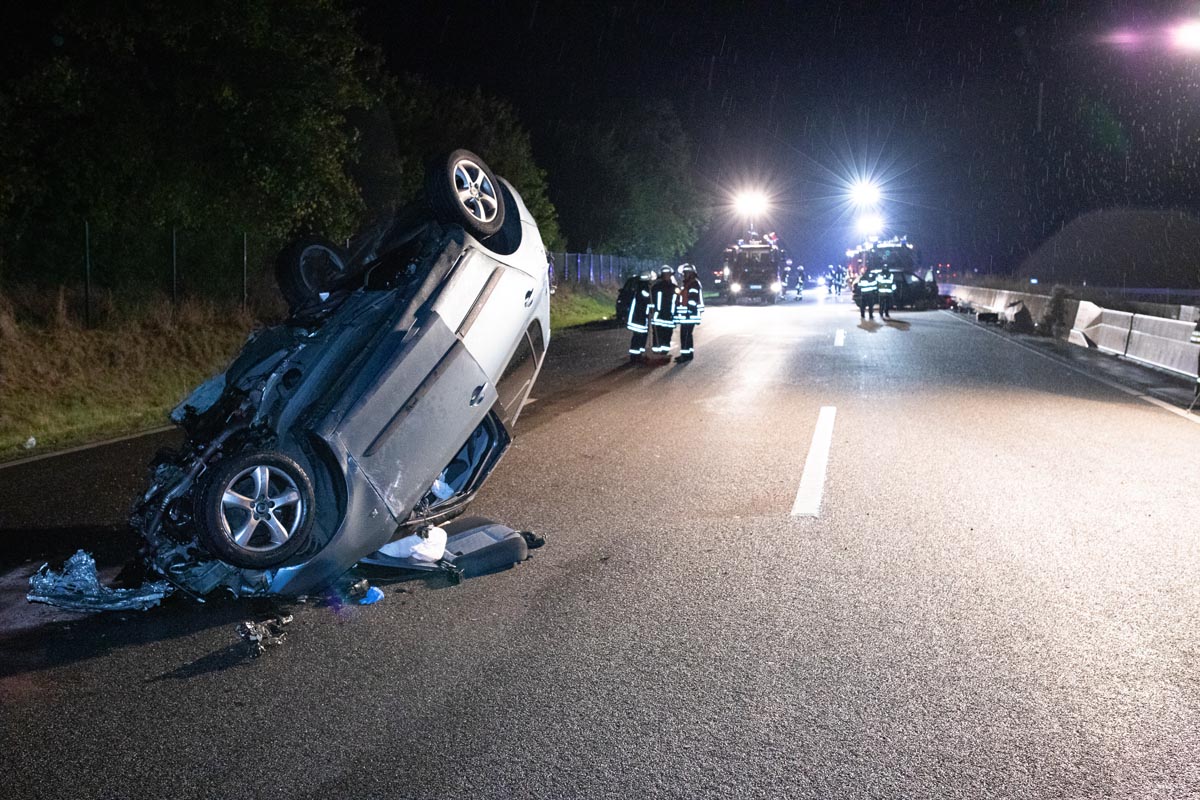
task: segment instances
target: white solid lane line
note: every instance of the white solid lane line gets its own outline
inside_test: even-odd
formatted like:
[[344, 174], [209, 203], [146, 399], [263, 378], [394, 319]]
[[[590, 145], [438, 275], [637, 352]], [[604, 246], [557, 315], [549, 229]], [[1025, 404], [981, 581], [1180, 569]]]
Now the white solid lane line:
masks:
[[827, 406], [821, 408], [804, 468], [800, 484], [791, 513], [792, 516], [803, 516], [814, 517], [819, 516], [824, 487], [837, 407]]
[[1098, 376], [1079, 367], [1062, 361], [1025, 344], [988, 329], [979, 324], [970, 322], [949, 311], [942, 312], [965, 324], [997, 337], [1011, 344], [1026, 350], [1046, 360], [1066, 368], [1103, 385], [1163, 409], [1192, 423], [1200, 424], [1200, 416], [1194, 415], [1183, 409], [1132, 388]]
[[837, 329], [835, 336], [834, 346], [840, 347], [844, 346], [845, 340], [845, 331], [842, 329]]

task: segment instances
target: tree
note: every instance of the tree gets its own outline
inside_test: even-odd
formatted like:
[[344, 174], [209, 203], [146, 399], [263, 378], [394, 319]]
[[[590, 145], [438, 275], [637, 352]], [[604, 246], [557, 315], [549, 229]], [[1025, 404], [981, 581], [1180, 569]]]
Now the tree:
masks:
[[117, 4], [67, 0], [48, 34], [54, 46], [23, 73], [9, 70], [0, 91], [0, 240], [7, 243], [0, 260], [7, 276], [57, 282], [74, 273], [81, 258], [83, 220], [92, 223], [98, 278], [111, 284], [143, 281], [162, 273], [171, 227], [192, 239], [191, 253], [205, 253], [208, 280], [219, 281], [217, 267], [243, 230], [273, 242], [306, 228], [342, 234], [353, 229], [363, 209], [358, 189], [345, 168], [356, 148], [356, 133], [348, 124], [349, 113], [375, 104], [380, 92], [376, 54], [356, 35], [353, 18], [334, 0], [298, 0], [285, 4], [262, 0], [211, 0], [205, 3], [138, 0]]
[[587, 120], [559, 124], [555, 137], [557, 144], [551, 151], [550, 168], [555, 177], [553, 193], [568, 235], [577, 247], [585, 243], [593, 249], [634, 256], [661, 259], [676, 259], [694, 244], [707, 217], [707, 205], [694, 177], [693, 147], [668, 103], [625, 105], [606, 109]]
[[364, 130], [362, 153], [354, 169], [368, 207], [378, 214], [415, 198], [421, 190], [426, 159], [437, 153], [462, 146], [480, 154], [497, 175], [509, 179], [536, 220], [546, 246], [551, 250], [563, 248], [555, 206], [549, 201], [546, 174], [535, 161], [529, 135], [509, 102], [483, 93], [481, 89], [461, 90], [435, 84], [417, 76], [405, 75], [390, 81], [385, 93], [384, 111], [359, 124]]

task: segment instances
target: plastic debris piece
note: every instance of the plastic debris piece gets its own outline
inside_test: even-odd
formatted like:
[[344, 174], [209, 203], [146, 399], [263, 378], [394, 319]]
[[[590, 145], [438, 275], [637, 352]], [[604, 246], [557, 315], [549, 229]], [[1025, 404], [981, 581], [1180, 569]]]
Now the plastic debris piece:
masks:
[[527, 546], [530, 550], [542, 547], [546, 541], [544, 537], [532, 531], [518, 531], [519, 535], [525, 540]]
[[243, 621], [236, 628], [236, 633], [246, 644], [246, 651], [250, 657], [255, 658], [264, 653], [269, 646], [277, 646], [283, 643], [287, 637], [282, 628], [291, 623], [295, 617], [291, 615], [284, 615], [263, 622]]
[[376, 603], [383, 599], [385, 595], [383, 591], [377, 587], [370, 587], [362, 598], [357, 601], [359, 605], [371, 605]]
[[411, 558], [421, 562], [437, 563], [445, 554], [448, 536], [444, 529], [434, 526], [430, 526], [406, 537], [384, 545], [379, 552], [395, 558]]
[[87, 551], [79, 550], [65, 562], [62, 572], [55, 572], [45, 563], [30, 579], [30, 590], [26, 597], [29, 602], [39, 602], [65, 609], [81, 611], [115, 611], [146, 610], [157, 605], [174, 591], [174, 587], [167, 581], [148, 582], [137, 588], [113, 589], [100, 583], [94, 558]]
[[37, 441], [35, 437], [31, 436], [23, 444], [24, 449], [29, 450], [33, 450], [37, 445]]

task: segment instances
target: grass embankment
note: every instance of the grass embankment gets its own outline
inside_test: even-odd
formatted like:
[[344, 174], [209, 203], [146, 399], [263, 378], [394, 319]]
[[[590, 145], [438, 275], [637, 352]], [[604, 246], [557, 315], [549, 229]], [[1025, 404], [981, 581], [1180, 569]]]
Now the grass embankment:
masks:
[[[201, 381], [225, 368], [256, 322], [251, 316], [227, 307], [204, 302], [186, 302], [174, 311], [166, 300], [119, 311], [107, 306], [97, 327], [86, 329], [78, 318], [65, 310], [69, 304], [60, 296], [54, 307], [38, 309], [0, 297], [0, 461], [11, 460], [167, 424], [166, 414]], [[560, 287], [551, 302], [552, 329], [558, 330], [611, 317], [614, 312], [615, 289]], [[31, 436], [37, 444], [26, 448]]]
[[614, 317], [617, 287], [601, 286], [581, 286], [560, 284], [551, 299], [551, 327], [553, 331], [608, 319]]
[[[40, 318], [16, 311], [12, 303], [0, 299], [0, 460], [7, 460], [166, 424], [166, 413], [199, 382], [222, 369], [244, 340], [253, 323], [249, 316], [205, 303], [188, 302], [173, 310], [167, 301], [108, 315], [101, 325], [88, 330], [59, 306], [59, 312]], [[32, 436], [37, 444], [26, 447]]]

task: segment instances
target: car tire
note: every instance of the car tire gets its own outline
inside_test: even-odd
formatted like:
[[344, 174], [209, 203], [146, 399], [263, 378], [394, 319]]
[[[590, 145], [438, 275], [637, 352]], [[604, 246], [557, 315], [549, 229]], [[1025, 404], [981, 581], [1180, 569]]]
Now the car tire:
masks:
[[506, 209], [503, 193], [494, 173], [479, 156], [465, 149], [459, 149], [436, 157], [429, 162], [425, 178], [426, 196], [437, 220], [443, 224], [459, 225], [476, 238], [485, 238], [499, 232], [504, 224]]
[[335, 280], [346, 275], [348, 257], [344, 250], [335, 243], [322, 237], [312, 236], [298, 239], [285, 246], [276, 258], [275, 272], [278, 285], [290, 308], [294, 310], [320, 302], [322, 293], [330, 291]]
[[200, 494], [196, 517], [199, 523], [198, 539], [212, 555], [236, 567], [255, 569], [267, 569], [282, 565], [307, 545], [312, 535], [315, 497], [311, 478], [300, 464], [277, 451], [243, 452], [224, 459], [212, 469]]

